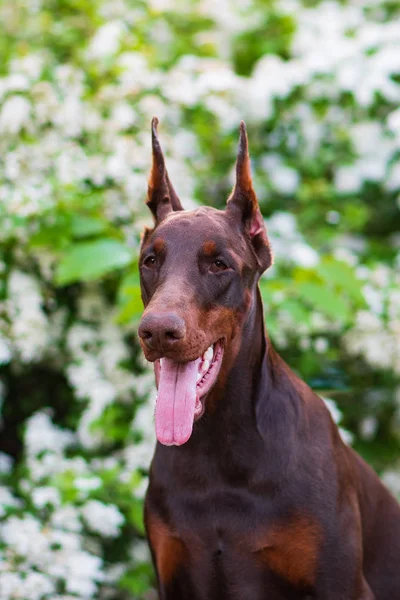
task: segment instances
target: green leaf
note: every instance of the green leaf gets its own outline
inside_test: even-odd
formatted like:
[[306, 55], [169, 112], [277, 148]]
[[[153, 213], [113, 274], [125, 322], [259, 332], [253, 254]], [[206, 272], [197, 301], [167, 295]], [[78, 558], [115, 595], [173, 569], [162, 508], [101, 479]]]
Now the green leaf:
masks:
[[130, 592], [136, 598], [143, 598], [143, 594], [148, 591], [153, 581], [153, 571], [151, 565], [144, 563], [135, 565], [137, 566], [129, 570], [125, 571], [119, 582], [119, 587]]
[[304, 304], [295, 299], [289, 298], [291, 299], [286, 299], [282, 302], [280, 306], [280, 310], [286, 311], [292, 318], [294, 322], [303, 323], [308, 323], [310, 314], [304, 307]]
[[131, 423], [132, 415], [131, 413], [132, 409], [131, 405], [112, 404], [106, 407], [100, 417], [91, 423], [90, 429], [93, 431], [101, 430], [105, 438], [113, 442], [123, 441], [128, 439]]
[[136, 529], [140, 534], [144, 535], [145, 533], [144, 525], [143, 506], [142, 502], [138, 500], [133, 498], [132, 501], [131, 507], [129, 511], [128, 516], [129, 521]]
[[311, 305], [313, 309], [317, 310], [330, 317], [347, 321], [351, 314], [347, 302], [336, 293], [319, 284], [310, 282], [301, 282], [296, 287], [296, 291], [303, 299], [307, 304]]
[[30, 247], [35, 250], [38, 247], [49, 247], [53, 252], [59, 250], [59, 251], [65, 248], [70, 244], [71, 240], [70, 220], [62, 214], [56, 214], [54, 217], [54, 221], [50, 223], [39, 223], [39, 230], [33, 234], [30, 240]]
[[143, 304], [141, 298], [141, 292], [138, 272], [131, 273], [124, 277], [118, 291], [118, 303], [119, 311], [117, 317], [117, 322], [123, 324], [135, 321], [139, 318], [143, 311]]
[[356, 277], [353, 268], [346, 263], [330, 258], [325, 258], [317, 267], [317, 272], [320, 277], [327, 282], [328, 285], [336, 287], [345, 291], [346, 294], [353, 300], [360, 304], [364, 304], [363, 294], [361, 290], [362, 284]]
[[131, 251], [122, 243], [112, 239], [102, 238], [92, 241], [84, 242], [80, 242], [73, 245], [65, 252], [57, 267], [55, 278], [56, 283], [60, 285], [66, 285], [72, 282], [94, 280], [118, 268], [121, 268], [129, 264], [132, 259]]
[[73, 236], [77, 238], [82, 238], [91, 236], [96, 235], [103, 232], [107, 227], [107, 223], [99, 218], [89, 216], [74, 214], [71, 219], [71, 231]]

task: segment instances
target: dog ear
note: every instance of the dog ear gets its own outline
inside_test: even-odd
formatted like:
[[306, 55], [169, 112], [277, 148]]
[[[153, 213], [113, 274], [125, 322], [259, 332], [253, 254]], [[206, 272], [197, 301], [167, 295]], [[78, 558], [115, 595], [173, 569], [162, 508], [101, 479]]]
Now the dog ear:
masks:
[[245, 122], [242, 121], [240, 125], [240, 134], [236, 167], [236, 182], [232, 192], [227, 202], [227, 213], [233, 218], [240, 222], [245, 231], [249, 237], [262, 272], [266, 270], [272, 263], [272, 255], [263, 219], [252, 183], [251, 172], [250, 158], [248, 150], [248, 142]]
[[165, 164], [165, 160], [158, 137], [157, 129], [158, 123], [158, 119], [154, 117], [151, 124], [152, 132], [152, 148], [153, 160], [148, 185], [148, 195], [147, 206], [151, 209], [154, 219], [156, 225], [165, 218], [169, 212], [183, 210], [181, 203], [169, 179]]

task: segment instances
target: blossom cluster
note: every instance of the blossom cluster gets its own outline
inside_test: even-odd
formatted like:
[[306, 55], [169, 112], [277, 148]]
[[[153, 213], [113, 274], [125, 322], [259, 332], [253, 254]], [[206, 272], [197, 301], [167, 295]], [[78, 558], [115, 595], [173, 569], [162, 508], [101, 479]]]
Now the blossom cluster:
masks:
[[[326, 401], [346, 440], [365, 452], [394, 493], [400, 495], [400, 185], [400, 1], [372, 0], [271, 1], [195, 0], [184, 5], [168, 0], [59, 3], [60, 15], [43, 0], [28, 3], [5, 0], [0, 7], [3, 38], [0, 45], [0, 348], [0, 600], [71, 600], [143, 598], [154, 582], [143, 530], [142, 506], [154, 442], [154, 379], [139, 351], [135, 333], [141, 305], [136, 263], [141, 230], [152, 222], [144, 204], [151, 155], [150, 120], [157, 114], [170, 176], [186, 209], [203, 202], [222, 208], [233, 183], [238, 124], [243, 118], [248, 124], [254, 181], [275, 256], [274, 265], [261, 280], [268, 332], [285, 359], [312, 385], [333, 400]], [[389, 437], [387, 456], [379, 453]]]

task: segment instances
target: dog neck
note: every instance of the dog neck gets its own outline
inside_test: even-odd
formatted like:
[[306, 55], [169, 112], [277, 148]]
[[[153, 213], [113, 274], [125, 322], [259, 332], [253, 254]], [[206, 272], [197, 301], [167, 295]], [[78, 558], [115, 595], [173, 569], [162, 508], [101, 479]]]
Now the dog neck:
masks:
[[300, 405], [297, 378], [284, 361], [275, 351], [266, 333], [263, 306], [260, 292], [257, 286], [253, 296], [254, 300], [241, 329], [240, 346], [232, 365], [225, 377], [223, 375], [207, 398], [208, 413], [196, 424], [193, 440], [193, 444], [203, 436], [206, 438], [213, 434], [213, 429], [218, 430], [222, 439], [225, 430], [232, 437], [245, 435], [267, 439], [272, 443], [275, 438], [278, 445], [283, 442], [278, 438], [282, 429], [295, 427], [299, 414]]
[[[265, 330], [264, 322], [263, 307], [260, 292], [257, 286], [253, 294], [253, 301], [240, 333], [240, 346], [235, 360], [228, 374], [226, 383], [218, 400], [222, 408], [230, 406], [239, 417], [249, 413], [253, 402], [258, 392], [260, 381], [267, 378], [267, 364], [266, 357], [269, 346]], [[217, 393], [222, 391], [216, 389]]]
[[242, 429], [244, 425], [255, 427], [255, 405], [260, 393], [260, 388], [265, 388], [265, 384], [268, 379], [268, 363], [267, 356], [270, 344], [265, 331], [262, 300], [258, 287], [253, 291], [253, 301], [241, 328], [235, 339], [226, 347], [224, 361], [218, 381], [206, 399], [206, 416], [196, 424], [195, 433], [202, 432], [206, 437], [209, 433], [208, 428], [214, 425], [220, 429], [225, 426], [231, 431], [238, 427]]

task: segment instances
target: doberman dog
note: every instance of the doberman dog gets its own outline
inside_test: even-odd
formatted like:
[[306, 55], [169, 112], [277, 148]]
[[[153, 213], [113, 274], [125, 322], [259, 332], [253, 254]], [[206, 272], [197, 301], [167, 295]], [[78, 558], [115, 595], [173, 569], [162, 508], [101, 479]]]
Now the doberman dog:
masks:
[[151, 467], [149, 487], [145, 503], [145, 525], [156, 571], [160, 600], [294, 600], [313, 598], [320, 600], [400, 600], [400, 506], [379, 481], [371, 468], [350, 448], [344, 444], [324, 402], [296, 376], [274, 350], [266, 334], [258, 279], [271, 264], [271, 249], [252, 183], [246, 129], [241, 123], [235, 185], [224, 211], [205, 206], [185, 212], [168, 176], [157, 133], [157, 118], [152, 121], [153, 162], [149, 183], [147, 203], [154, 217], [154, 227], [144, 231], [140, 255], [141, 288], [145, 309], [138, 331], [145, 357], [154, 364], [158, 393], [155, 412], [155, 424], [158, 441]]

